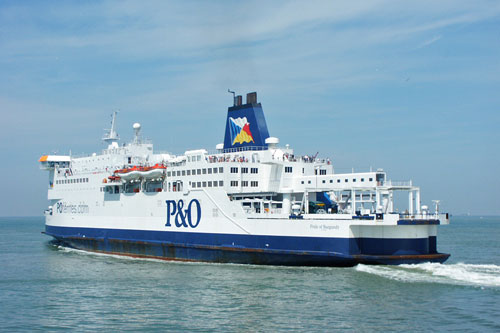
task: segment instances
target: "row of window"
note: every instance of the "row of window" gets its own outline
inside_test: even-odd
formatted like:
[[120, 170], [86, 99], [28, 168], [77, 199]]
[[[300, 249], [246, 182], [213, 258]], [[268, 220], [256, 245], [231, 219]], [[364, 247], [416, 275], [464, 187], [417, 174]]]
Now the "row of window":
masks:
[[[293, 168], [290, 166], [286, 166], [285, 169], [285, 173], [291, 173], [293, 172]], [[325, 175], [327, 174], [327, 170], [323, 169], [320, 169], [319, 171], [319, 175]], [[315, 175], [318, 175], [318, 171], [316, 168], [315, 173]], [[304, 167], [302, 170], [302, 173], [306, 172], [305, 171]]]
[[172, 176], [173, 177], [178, 176], [182, 176], [199, 175], [223, 173], [223, 167], [216, 167], [212, 168], [208, 168], [198, 169], [186, 170], [168, 171], [167, 174], [168, 177]]
[[[188, 170], [184, 170], [168, 171], [167, 174], [168, 177], [183, 176], [200, 175], [211, 174], [224, 173], [223, 167], [215, 167], [213, 168], [194, 169]], [[238, 173], [240, 168], [236, 167], [231, 167], [230, 170], [231, 173]], [[241, 167], [241, 173], [249, 173], [249, 168], [245, 167]], [[258, 168], [250, 168], [250, 173], [254, 174], [258, 174]]]
[[[349, 181], [349, 179], [344, 179], [345, 183], [348, 183]], [[353, 181], [351, 182], [355, 182], [358, 180], [355, 178], [351, 180]], [[337, 183], [341, 183], [341, 179], [337, 179]], [[361, 178], [360, 181], [363, 182], [366, 180], [363, 178]], [[333, 183], [333, 179], [330, 179], [329, 182], [332, 183]], [[373, 178], [369, 178], [370, 183], [372, 180], [373, 182]], [[326, 180], [322, 180], [322, 183], [326, 183]], [[311, 180], [310, 181], [309, 179], [308, 184], [311, 184]], [[304, 181], [301, 181], [301, 184], [304, 184]]]
[[[258, 187], [258, 181], [250, 181], [250, 186], [253, 187]], [[231, 187], [238, 187], [238, 181], [231, 181], [230, 184]], [[241, 183], [242, 187], [248, 187], [248, 181], [242, 181]]]
[[187, 158], [188, 162], [192, 162], [201, 161], [201, 155], [197, 155], [195, 156], [187, 156]]
[[223, 187], [223, 181], [204, 181], [202, 182], [191, 182], [192, 189], [193, 188], [212, 187]]
[[[231, 167], [230, 170], [231, 173], [238, 173], [238, 167]], [[241, 173], [248, 173], [249, 169], [248, 167], [241, 167]], [[258, 168], [250, 168], [250, 173], [255, 174], [259, 173], [258, 172]]]
[[64, 184], [81, 183], [87, 183], [89, 182], [89, 178], [77, 178], [75, 179], [68, 179], [56, 180], [56, 184]]

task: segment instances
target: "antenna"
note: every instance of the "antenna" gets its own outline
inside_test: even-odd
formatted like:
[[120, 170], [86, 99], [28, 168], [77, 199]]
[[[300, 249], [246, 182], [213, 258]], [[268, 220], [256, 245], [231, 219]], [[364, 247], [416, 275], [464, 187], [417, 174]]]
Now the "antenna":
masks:
[[435, 205], [435, 214], [438, 215], [439, 213], [439, 206], [440, 200], [432, 200], [432, 201]]
[[235, 92], [230, 90], [231, 89], [228, 89], [228, 93], [232, 93], [233, 95], [233, 106], [236, 106], [237, 105], [236, 100]]

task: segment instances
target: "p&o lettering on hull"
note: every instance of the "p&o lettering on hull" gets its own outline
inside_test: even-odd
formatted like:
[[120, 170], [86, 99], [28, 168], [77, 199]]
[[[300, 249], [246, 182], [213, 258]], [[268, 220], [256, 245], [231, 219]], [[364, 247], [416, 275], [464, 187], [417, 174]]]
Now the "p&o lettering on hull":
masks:
[[[175, 200], [166, 200], [167, 210], [167, 222], [164, 226], [171, 227], [171, 217], [176, 216], [173, 218], [175, 226], [179, 228], [184, 227], [196, 228], [199, 224], [201, 219], [201, 205], [197, 199], [192, 199], [188, 204], [186, 209], [184, 209], [184, 200], [181, 199], [176, 202]], [[193, 214], [196, 214], [196, 219], [193, 219]]]

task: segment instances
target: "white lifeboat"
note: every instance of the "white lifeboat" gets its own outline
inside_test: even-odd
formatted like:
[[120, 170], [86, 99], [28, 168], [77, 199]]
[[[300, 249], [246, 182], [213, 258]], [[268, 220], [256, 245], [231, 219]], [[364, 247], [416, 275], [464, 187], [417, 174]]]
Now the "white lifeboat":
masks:
[[166, 168], [165, 166], [158, 164], [154, 166], [150, 167], [140, 167], [134, 166], [134, 167], [116, 170], [114, 173], [115, 176], [119, 177], [124, 180], [135, 180], [140, 178], [147, 179], [161, 178], [164, 177], [164, 171]]

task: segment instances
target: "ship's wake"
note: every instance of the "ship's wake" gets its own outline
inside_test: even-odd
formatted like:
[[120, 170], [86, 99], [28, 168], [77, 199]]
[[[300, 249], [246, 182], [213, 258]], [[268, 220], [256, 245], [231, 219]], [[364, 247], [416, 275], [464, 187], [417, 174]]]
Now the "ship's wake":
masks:
[[435, 283], [478, 286], [485, 287], [500, 287], [500, 266], [489, 264], [467, 264], [463, 263], [451, 264], [427, 263], [417, 264], [393, 266], [378, 266], [358, 265], [354, 268], [358, 271], [375, 275], [390, 279], [404, 282]]
[[56, 250], [63, 252], [87, 256], [91, 256], [109, 258], [113, 258], [121, 260], [140, 261], [165, 262], [165, 260], [153, 258], [142, 258], [124, 255], [116, 254], [112, 254], [100, 252], [89, 251], [77, 249], [58, 244], [54, 244]]

